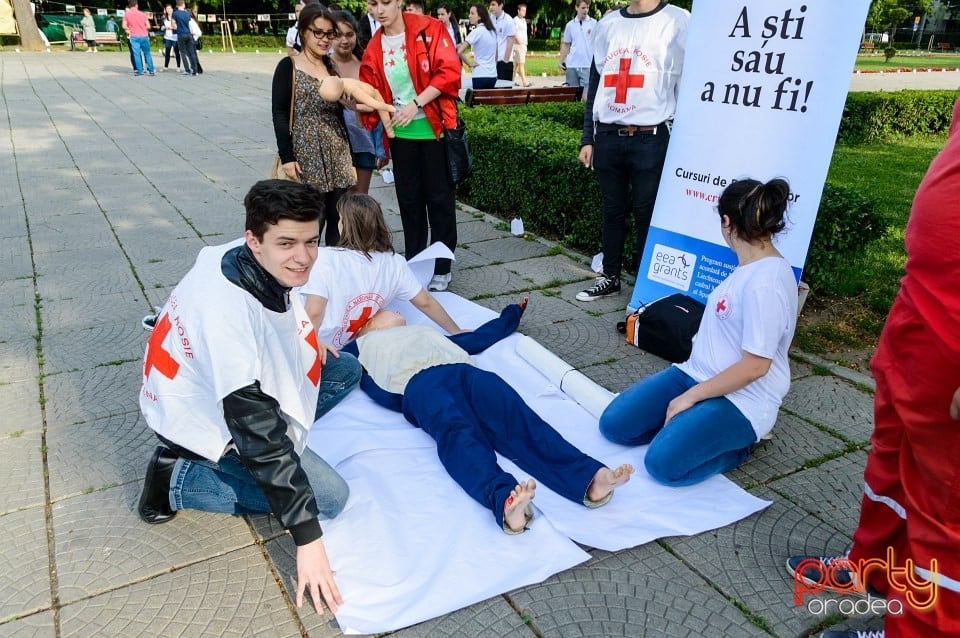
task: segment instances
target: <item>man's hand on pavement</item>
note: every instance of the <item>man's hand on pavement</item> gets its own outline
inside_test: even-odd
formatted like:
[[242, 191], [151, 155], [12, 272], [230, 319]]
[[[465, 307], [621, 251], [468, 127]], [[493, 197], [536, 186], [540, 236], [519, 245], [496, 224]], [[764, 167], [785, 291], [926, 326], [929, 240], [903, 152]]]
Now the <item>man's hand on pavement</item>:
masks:
[[336, 613], [343, 601], [334, 579], [334, 575], [330, 568], [322, 538], [302, 546], [298, 546], [296, 558], [297, 568], [297, 586], [296, 603], [298, 608], [302, 607], [305, 590], [309, 592], [318, 615], [323, 615], [323, 610], [320, 601], [320, 595], [332, 612]]

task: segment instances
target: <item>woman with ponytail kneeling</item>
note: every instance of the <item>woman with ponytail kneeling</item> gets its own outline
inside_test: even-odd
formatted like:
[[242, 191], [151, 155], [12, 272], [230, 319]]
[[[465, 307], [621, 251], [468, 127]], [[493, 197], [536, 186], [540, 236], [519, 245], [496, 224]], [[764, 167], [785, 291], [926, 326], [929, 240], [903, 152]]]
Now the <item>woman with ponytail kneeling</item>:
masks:
[[765, 183], [747, 179], [730, 184], [720, 196], [718, 207], [724, 240], [737, 255], [738, 265], [710, 294], [690, 358], [628, 388], [607, 407], [598, 423], [602, 434], [609, 440], [626, 445], [649, 445], [644, 462], [648, 473], [659, 482], [673, 486], [691, 485], [740, 466], [747, 458], [753, 444], [773, 428], [781, 402], [790, 387], [790, 372], [787, 352], [794, 334], [797, 314], [797, 283], [790, 265], [771, 242], [774, 235], [783, 230], [790, 186], [781, 178]]

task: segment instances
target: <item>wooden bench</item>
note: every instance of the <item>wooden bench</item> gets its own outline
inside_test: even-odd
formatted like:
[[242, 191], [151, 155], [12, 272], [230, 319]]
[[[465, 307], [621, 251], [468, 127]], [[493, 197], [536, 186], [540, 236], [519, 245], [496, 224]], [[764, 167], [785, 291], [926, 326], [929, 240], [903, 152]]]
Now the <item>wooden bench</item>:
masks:
[[[97, 31], [95, 35], [95, 39], [97, 46], [106, 45], [118, 45], [121, 51], [123, 51], [123, 46], [122, 42], [119, 38], [118, 33], [113, 31]], [[75, 49], [75, 45], [85, 43], [81, 29], [73, 32], [71, 40], [71, 50]]]
[[568, 102], [579, 101], [582, 96], [583, 88], [578, 86], [555, 86], [553, 87], [518, 87], [512, 88], [479, 90], [467, 89], [464, 100], [466, 106], [485, 105], [512, 105], [542, 102]]
[[942, 52], [953, 52], [953, 45], [948, 42], [937, 42], [937, 48]]
[[875, 43], [867, 41], [863, 41], [860, 46], [860, 50], [868, 52], [875, 50]]

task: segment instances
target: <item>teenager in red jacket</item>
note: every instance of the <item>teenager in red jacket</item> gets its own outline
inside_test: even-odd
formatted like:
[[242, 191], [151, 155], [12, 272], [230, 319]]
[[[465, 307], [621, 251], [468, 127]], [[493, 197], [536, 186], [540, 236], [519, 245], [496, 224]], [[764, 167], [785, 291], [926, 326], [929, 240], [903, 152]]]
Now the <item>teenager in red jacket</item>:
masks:
[[[371, 38], [361, 61], [360, 80], [374, 86], [388, 103], [392, 103], [397, 109], [392, 121], [394, 136], [388, 141], [394, 166], [396, 192], [405, 239], [405, 254], [408, 259], [428, 247], [428, 227], [431, 242], [440, 241], [453, 251], [456, 245], [455, 188], [447, 177], [445, 148], [441, 139], [444, 129], [456, 127], [456, 101], [461, 83], [461, 67], [455, 46], [442, 22], [431, 17], [402, 12], [400, 0], [368, 0], [369, 13], [383, 25]], [[451, 260], [437, 259], [429, 291], [445, 290], [450, 282]], [[373, 129], [379, 120], [364, 113], [364, 126]]]

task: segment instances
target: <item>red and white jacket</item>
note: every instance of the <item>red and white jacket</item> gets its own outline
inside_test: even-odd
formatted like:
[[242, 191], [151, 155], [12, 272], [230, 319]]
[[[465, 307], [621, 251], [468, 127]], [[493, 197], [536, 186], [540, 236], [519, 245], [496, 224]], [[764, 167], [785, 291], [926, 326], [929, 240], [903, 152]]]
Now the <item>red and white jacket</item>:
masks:
[[[455, 46], [442, 22], [434, 18], [403, 12], [408, 66], [414, 87], [418, 94], [431, 85], [442, 93], [439, 97], [424, 106], [424, 112], [437, 140], [441, 136], [443, 128], [455, 128], [457, 115], [456, 102], [461, 85], [462, 70]], [[374, 34], [365, 50], [361, 64], [359, 79], [372, 85], [379, 91], [385, 102], [392, 103], [393, 97], [383, 66], [382, 27]], [[377, 113], [361, 113], [361, 118], [365, 127], [371, 130], [380, 122]]]

